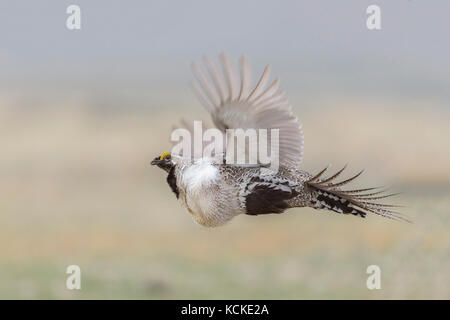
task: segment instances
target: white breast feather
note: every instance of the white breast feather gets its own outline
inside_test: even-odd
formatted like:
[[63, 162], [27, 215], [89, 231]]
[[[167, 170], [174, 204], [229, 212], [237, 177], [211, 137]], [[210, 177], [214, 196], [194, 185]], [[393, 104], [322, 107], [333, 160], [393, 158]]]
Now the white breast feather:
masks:
[[185, 205], [194, 217], [197, 222], [203, 225], [214, 226], [222, 223], [215, 216], [217, 213], [215, 209], [215, 198], [217, 195], [211, 191], [212, 187], [219, 177], [219, 171], [216, 166], [212, 165], [211, 161], [200, 159], [197, 162], [185, 169], [184, 173], [182, 175], [182, 189], [185, 196], [181, 198]]
[[187, 190], [194, 192], [201, 188], [206, 186], [215, 181], [218, 176], [218, 169], [214, 166], [207, 160], [201, 159], [193, 165], [187, 168], [183, 175], [184, 184]]

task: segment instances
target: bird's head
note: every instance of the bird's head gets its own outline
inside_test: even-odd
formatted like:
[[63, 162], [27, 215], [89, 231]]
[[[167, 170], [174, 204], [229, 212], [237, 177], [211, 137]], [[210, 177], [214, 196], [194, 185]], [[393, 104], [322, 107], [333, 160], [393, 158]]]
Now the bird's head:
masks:
[[170, 171], [175, 164], [172, 159], [171, 153], [169, 152], [165, 152], [161, 155], [156, 157], [151, 161], [151, 165], [155, 165], [164, 170], [168, 172]]

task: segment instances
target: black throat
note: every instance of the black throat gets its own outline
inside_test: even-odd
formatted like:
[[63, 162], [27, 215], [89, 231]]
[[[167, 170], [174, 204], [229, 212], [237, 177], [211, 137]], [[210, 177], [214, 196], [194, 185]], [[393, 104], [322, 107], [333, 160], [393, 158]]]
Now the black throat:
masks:
[[175, 170], [175, 166], [173, 166], [170, 170], [168, 175], [167, 177], [167, 181], [171, 189], [175, 194], [178, 200], [179, 196], [179, 191], [176, 182]]

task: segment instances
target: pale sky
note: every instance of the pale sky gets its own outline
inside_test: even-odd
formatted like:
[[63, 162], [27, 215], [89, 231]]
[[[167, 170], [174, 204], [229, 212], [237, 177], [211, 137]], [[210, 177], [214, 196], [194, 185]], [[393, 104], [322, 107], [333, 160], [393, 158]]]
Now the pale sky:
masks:
[[[271, 63], [274, 73], [281, 76], [283, 87], [304, 98], [306, 102], [316, 100], [322, 95], [351, 96], [432, 101], [432, 105], [449, 106], [450, 96], [450, 18], [450, 1], [397, 0], [393, 1], [210, 1], [87, 1], [2, 1], [0, 7], [0, 93], [28, 91], [30, 95], [71, 93], [76, 92], [92, 96], [108, 94], [110, 88], [117, 88], [110, 95], [130, 96], [144, 105], [149, 98], [151, 106], [165, 100], [164, 95], [176, 93], [183, 95], [190, 77], [190, 61], [200, 59], [204, 53], [214, 56], [225, 50], [235, 60], [244, 52], [256, 70], [261, 70], [265, 64]], [[381, 7], [382, 30], [370, 32], [366, 27], [366, 7], [375, 3]], [[81, 7], [81, 30], [71, 31], [66, 28], [66, 7], [74, 3]], [[169, 97], [169, 104], [179, 100]]]

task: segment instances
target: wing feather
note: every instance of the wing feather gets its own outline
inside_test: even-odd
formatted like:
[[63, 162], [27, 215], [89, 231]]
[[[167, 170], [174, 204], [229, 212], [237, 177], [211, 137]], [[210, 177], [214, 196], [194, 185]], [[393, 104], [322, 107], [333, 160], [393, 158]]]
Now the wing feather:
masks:
[[223, 52], [220, 56], [224, 69], [224, 73], [226, 78], [229, 91], [229, 95], [228, 98], [231, 102], [232, 101], [236, 100], [238, 94], [237, 90], [239, 85], [238, 80], [236, 77], [235, 73], [230, 60]]
[[240, 60], [241, 79], [241, 83], [240, 92], [237, 100], [240, 101], [246, 100], [250, 89], [251, 77], [251, 70], [249, 65], [245, 56], [242, 56]]
[[228, 96], [226, 91], [225, 86], [224, 80], [219, 71], [216, 65], [209, 57], [205, 56], [204, 61], [207, 67], [207, 69], [212, 80], [214, 86], [218, 94], [220, 101], [221, 106], [227, 99], [226, 97]]
[[192, 63], [192, 70], [195, 77], [198, 82], [199, 86], [199, 88], [203, 91], [204, 95], [213, 106], [217, 106], [220, 102], [220, 98], [218, 97], [217, 93], [214, 88], [213, 88], [205, 75], [198, 65], [196, 63]]
[[[210, 113], [216, 127], [223, 131], [227, 129], [267, 129], [270, 133], [271, 129], [279, 129], [279, 143], [272, 142], [274, 146], [279, 146], [279, 164], [286, 166], [296, 166], [301, 162], [303, 153], [303, 133], [299, 122], [292, 112], [291, 108], [284, 91], [280, 90], [280, 79], [276, 77], [273, 82], [269, 84], [270, 76], [270, 66], [266, 66], [255, 87], [251, 90], [251, 69], [246, 57], [242, 56], [240, 60], [240, 84], [230, 60], [225, 54], [220, 54], [220, 60], [223, 65], [221, 69], [209, 58], [205, 56], [204, 61], [209, 78], [195, 62], [192, 67], [197, 84], [194, 88], [200, 101]], [[270, 150], [270, 144], [267, 149]]]
[[270, 65], [266, 66], [261, 77], [258, 82], [256, 86], [250, 94], [247, 99], [248, 102], [251, 103], [254, 97], [259, 97], [259, 96], [263, 91], [267, 84], [269, 80], [270, 74]]

